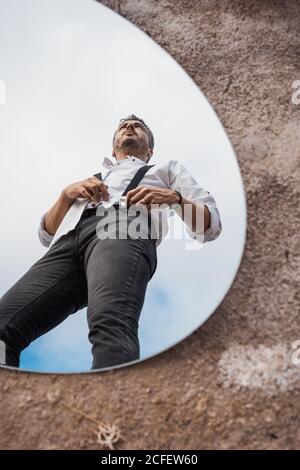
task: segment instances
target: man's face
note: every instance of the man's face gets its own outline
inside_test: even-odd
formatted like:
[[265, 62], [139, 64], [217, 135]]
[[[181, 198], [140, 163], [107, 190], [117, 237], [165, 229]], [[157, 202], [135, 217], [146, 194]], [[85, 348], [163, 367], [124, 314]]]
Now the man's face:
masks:
[[147, 128], [139, 121], [134, 120], [130, 120], [122, 123], [120, 125], [115, 136], [113, 155], [115, 156], [121, 153], [126, 153], [131, 155], [140, 156], [146, 156], [150, 157], [152, 153], [149, 147], [149, 141]]

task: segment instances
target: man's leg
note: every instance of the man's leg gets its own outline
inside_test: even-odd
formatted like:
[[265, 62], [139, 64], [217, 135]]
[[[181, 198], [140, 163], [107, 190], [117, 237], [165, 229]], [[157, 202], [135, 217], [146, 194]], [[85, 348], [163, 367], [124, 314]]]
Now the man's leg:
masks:
[[[2, 363], [10, 366], [19, 367], [19, 358], [21, 351], [37, 338], [55, 327], [73, 313], [87, 305], [87, 288], [85, 274], [75, 254], [73, 240], [73, 231], [57, 241], [44, 256], [34, 263], [31, 267], [0, 299], [0, 335]], [[2, 360], [5, 354], [5, 361]]]
[[140, 349], [138, 335], [138, 323], [143, 304], [147, 286], [156, 269], [156, 245], [151, 239], [111, 239], [101, 240], [95, 235], [86, 249], [84, 255], [84, 263], [88, 285], [88, 311], [89, 339], [92, 344], [93, 363], [91, 369], [98, 369], [117, 365], [139, 359], [140, 355]]

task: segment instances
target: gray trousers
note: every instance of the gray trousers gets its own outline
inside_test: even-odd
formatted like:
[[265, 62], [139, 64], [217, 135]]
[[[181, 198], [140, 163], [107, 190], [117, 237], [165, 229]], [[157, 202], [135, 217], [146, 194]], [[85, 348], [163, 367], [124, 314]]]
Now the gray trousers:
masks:
[[[5, 346], [6, 365], [19, 367], [20, 354], [30, 343], [62, 322], [70, 315], [87, 306], [87, 318], [89, 330], [89, 340], [92, 346], [93, 363], [91, 369], [98, 369], [117, 365], [135, 360], [140, 358], [140, 349], [138, 335], [138, 323], [143, 304], [147, 286], [157, 267], [156, 244], [152, 238], [100, 239], [96, 233], [96, 226], [102, 216], [97, 216], [94, 209], [87, 209], [83, 214], [75, 228], [60, 238], [0, 299], [0, 339]], [[72, 336], [65, 339], [72, 342]]]

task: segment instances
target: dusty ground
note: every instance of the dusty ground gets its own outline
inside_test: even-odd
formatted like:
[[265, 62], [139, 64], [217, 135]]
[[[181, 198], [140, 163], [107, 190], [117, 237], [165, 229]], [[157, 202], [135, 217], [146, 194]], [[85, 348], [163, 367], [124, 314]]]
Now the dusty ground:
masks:
[[178, 346], [155, 358], [133, 367], [93, 375], [71, 376], [47, 376], [4, 371], [0, 372], [1, 412], [0, 447], [7, 449], [101, 448], [96, 435], [92, 433], [93, 423], [64, 406], [64, 401], [108, 424], [119, 426], [124, 438], [114, 445], [120, 449], [163, 449], [300, 448], [300, 366], [292, 363], [292, 343], [300, 338], [299, 311], [300, 304], [299, 285], [299, 219], [300, 105], [292, 104], [292, 82], [300, 77], [300, 12], [298, 0], [197, 0], [118, 0], [102, 1], [144, 30], [162, 46], [185, 68], [209, 99], [220, 117], [236, 150], [246, 188], [248, 208], [247, 244], [239, 272], [228, 295], [211, 319], [198, 331]]

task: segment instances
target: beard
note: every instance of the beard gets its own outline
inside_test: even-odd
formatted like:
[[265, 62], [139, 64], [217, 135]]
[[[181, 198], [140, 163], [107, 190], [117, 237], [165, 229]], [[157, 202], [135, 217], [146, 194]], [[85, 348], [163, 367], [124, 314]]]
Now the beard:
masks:
[[126, 149], [128, 148], [133, 149], [131, 148], [137, 149], [139, 148], [139, 144], [136, 138], [131, 136], [124, 136], [126, 137], [122, 140], [121, 147], [122, 149]]

